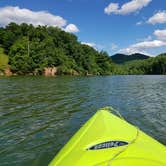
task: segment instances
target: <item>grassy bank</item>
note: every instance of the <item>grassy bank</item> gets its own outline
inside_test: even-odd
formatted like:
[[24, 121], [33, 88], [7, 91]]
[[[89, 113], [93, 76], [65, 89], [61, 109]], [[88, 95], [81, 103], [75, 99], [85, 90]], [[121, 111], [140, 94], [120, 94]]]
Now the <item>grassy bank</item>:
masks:
[[8, 67], [8, 59], [9, 61], [8, 57], [4, 52], [3, 48], [0, 47], [0, 74], [2, 75]]

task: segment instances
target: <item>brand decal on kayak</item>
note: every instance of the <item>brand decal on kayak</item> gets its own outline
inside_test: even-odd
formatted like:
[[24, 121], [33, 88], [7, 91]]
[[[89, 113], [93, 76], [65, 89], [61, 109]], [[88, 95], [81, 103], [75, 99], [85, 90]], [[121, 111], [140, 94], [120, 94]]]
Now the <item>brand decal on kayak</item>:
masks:
[[128, 143], [124, 141], [107, 141], [109, 142], [105, 142], [98, 144], [94, 145], [88, 148], [88, 150], [97, 150], [110, 148], [122, 146], [129, 144]]

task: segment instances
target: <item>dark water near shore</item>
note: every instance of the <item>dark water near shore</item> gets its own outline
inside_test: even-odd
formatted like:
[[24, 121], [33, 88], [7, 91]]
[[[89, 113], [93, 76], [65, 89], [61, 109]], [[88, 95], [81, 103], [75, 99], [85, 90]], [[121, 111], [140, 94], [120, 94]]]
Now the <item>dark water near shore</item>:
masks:
[[99, 108], [111, 105], [116, 109], [130, 122], [136, 125], [144, 131], [166, 145], [166, 76], [123, 76], [101, 77], [70, 77], [67, 76], [63, 77], [48, 78], [44, 77], [10, 77], [8, 78], [0, 77], [0, 165], [5, 166], [13, 165], [14, 166], [43, 166], [47, 165], [57, 152], [81, 125], [96, 112]]

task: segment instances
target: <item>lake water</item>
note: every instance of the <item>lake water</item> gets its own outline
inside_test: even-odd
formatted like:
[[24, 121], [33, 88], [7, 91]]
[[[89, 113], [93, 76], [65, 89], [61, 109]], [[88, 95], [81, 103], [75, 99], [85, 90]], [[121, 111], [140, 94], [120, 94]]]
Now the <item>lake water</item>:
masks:
[[112, 106], [122, 114], [124, 118], [161, 142], [166, 145], [166, 76], [126, 76], [82, 77], [58, 76], [60, 77], [30, 77], [0, 77], [0, 165], [7, 166], [46, 166], [59, 150], [80, 127], [83, 123], [95, 113], [99, 108], [107, 106]]

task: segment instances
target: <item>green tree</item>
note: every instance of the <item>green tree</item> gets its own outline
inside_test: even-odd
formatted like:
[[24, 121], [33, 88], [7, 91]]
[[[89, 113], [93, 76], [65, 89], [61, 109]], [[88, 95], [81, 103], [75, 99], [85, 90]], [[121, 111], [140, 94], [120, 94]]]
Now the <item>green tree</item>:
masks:
[[0, 47], [0, 71], [3, 72], [8, 66], [8, 57], [4, 52], [3, 48]]

